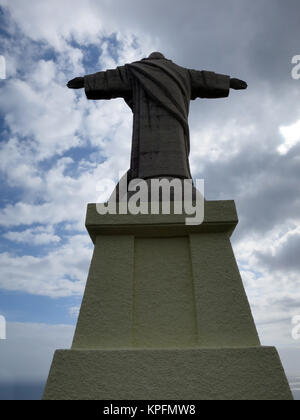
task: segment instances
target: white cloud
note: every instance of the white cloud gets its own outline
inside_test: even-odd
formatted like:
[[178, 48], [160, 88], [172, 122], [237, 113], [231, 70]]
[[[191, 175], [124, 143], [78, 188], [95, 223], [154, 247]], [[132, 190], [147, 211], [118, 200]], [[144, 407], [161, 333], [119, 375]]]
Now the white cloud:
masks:
[[103, 19], [100, 14], [95, 13], [95, 9], [91, 7], [91, 0], [84, 2], [77, 0], [64, 0], [63, 6], [59, 0], [54, 0], [50, 3], [46, 1], [31, 0], [30, 7], [21, 0], [1, 0], [0, 4], [8, 8], [14, 20], [25, 34], [33, 40], [44, 40], [59, 51], [64, 49], [66, 45], [66, 40], [71, 38], [72, 35], [82, 43], [90, 41], [93, 38], [98, 36], [103, 27]]
[[67, 243], [55, 249], [45, 256], [39, 257], [24, 255], [20, 257], [7, 253], [0, 254], [0, 263], [2, 274], [0, 281], [0, 288], [5, 290], [16, 291], [20, 291], [36, 295], [47, 296], [55, 298], [75, 295], [80, 296], [82, 295], [84, 288], [92, 253], [90, 237], [87, 235], [75, 235], [71, 237]]
[[235, 118], [229, 117], [225, 124], [222, 124], [221, 130], [217, 115], [215, 118], [204, 123], [199, 117], [192, 126], [191, 135], [191, 147], [192, 151], [191, 156], [191, 169], [193, 173], [199, 173], [204, 168], [204, 164], [208, 162], [216, 162], [220, 160], [230, 160], [233, 156], [238, 155], [241, 148], [241, 143], [246, 141], [255, 131], [256, 127], [252, 122], [244, 125], [240, 124]]
[[4, 234], [3, 236], [11, 241], [15, 241], [15, 242], [32, 244], [37, 245], [41, 245], [60, 242], [60, 237], [54, 234], [54, 230], [52, 226], [46, 227], [41, 226], [21, 231], [10, 231]]
[[[83, 2], [79, 0], [64, 0], [63, 3], [59, 0], [52, 0], [51, 2], [36, 0], [31, 0], [30, 7], [21, 0], [0, 0], [0, 5], [5, 6], [9, 11], [14, 21], [25, 35], [34, 41], [42, 41], [48, 43], [51, 47], [55, 48], [57, 53], [66, 53], [70, 48], [70, 43], [73, 39], [82, 46], [90, 44], [101, 44], [102, 37], [107, 37], [113, 33], [117, 35], [117, 39], [123, 43], [123, 51], [121, 58], [135, 59], [141, 57], [135, 55], [132, 48], [132, 43], [136, 36], [134, 36], [137, 32], [142, 39], [141, 45], [143, 45], [143, 54], [149, 53], [150, 49], [155, 49], [157, 42], [154, 34], [144, 34], [139, 28], [139, 21], [134, 18], [135, 13], [143, 13], [139, 8], [139, 2], [131, 1], [131, 8], [134, 13], [129, 13], [128, 6], [124, 7], [123, 1], [114, 3], [104, 0], [87, 0]], [[113, 65], [114, 61], [105, 52], [105, 43], [104, 48], [103, 63]]]
[[27, 137], [32, 140], [31, 145], [37, 160], [48, 158], [56, 154], [60, 154], [72, 147], [76, 147], [81, 143], [75, 133], [79, 129], [83, 112], [79, 112], [75, 103], [73, 94], [66, 89], [64, 85], [58, 85], [56, 82], [49, 80], [45, 86], [38, 87], [33, 84], [26, 81], [18, 80], [8, 80], [4, 87], [0, 100], [0, 106], [5, 114], [5, 121], [14, 136], [18, 136], [21, 138]]
[[300, 142], [300, 120], [297, 121], [297, 122], [291, 125], [287, 126], [282, 126], [279, 128], [280, 132], [284, 138], [284, 141], [277, 149], [280, 154], [283, 155], [289, 152], [290, 149]]

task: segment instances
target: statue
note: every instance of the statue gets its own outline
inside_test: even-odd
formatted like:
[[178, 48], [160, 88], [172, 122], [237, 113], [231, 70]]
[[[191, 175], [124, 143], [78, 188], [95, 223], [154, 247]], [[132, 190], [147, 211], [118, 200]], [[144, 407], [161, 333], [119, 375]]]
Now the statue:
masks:
[[[174, 212], [152, 212], [152, 204], [157, 204], [156, 209], [170, 205], [162, 198], [151, 201], [151, 212], [115, 212], [99, 213], [96, 203], [87, 204], [86, 227], [95, 246], [71, 350], [56, 350], [53, 360], [43, 398], [49, 400], [189, 400], [292, 400], [292, 395], [278, 355], [275, 348], [261, 346], [250, 308], [230, 242], [230, 237], [238, 221], [234, 200], [205, 201], [205, 217], [202, 222], [190, 225], [185, 218], [187, 212], [175, 212], [179, 200], [173, 200]], [[214, 98], [228, 96], [230, 88], [245, 89], [248, 85], [240, 80], [210, 72], [185, 69], [167, 60], [159, 53], [153, 53], [146, 59], [110, 70], [71, 80], [67, 85], [71, 88], [84, 88], [88, 99], [106, 99], [122, 97], [133, 110], [133, 141], [129, 175], [132, 179], [127, 191], [133, 192], [132, 184], [147, 186], [157, 184], [170, 178], [173, 184], [192, 184], [188, 160], [189, 150], [189, 132], [187, 120], [190, 100], [197, 97]], [[118, 203], [131, 205], [131, 198], [127, 202], [122, 192]], [[186, 200], [193, 205], [193, 195]], [[196, 412], [192, 404], [189, 414]], [[113, 199], [106, 204], [116, 204]], [[148, 200], [142, 207], [147, 208]]]
[[123, 98], [133, 112], [133, 130], [130, 168], [127, 174], [128, 182], [134, 178], [147, 179], [165, 177], [169, 178], [192, 179], [188, 160], [190, 149], [188, 118], [190, 100], [198, 98], [215, 98], [228, 97], [230, 89], [246, 89], [248, 85], [244, 81], [224, 75], [208, 71], [200, 71], [184, 68], [167, 59], [160, 52], [155, 52], [142, 60], [121, 66], [115, 69], [75, 78], [68, 82], [67, 86], [72, 89], [84, 88], [87, 98], [92, 100], [119, 98]]

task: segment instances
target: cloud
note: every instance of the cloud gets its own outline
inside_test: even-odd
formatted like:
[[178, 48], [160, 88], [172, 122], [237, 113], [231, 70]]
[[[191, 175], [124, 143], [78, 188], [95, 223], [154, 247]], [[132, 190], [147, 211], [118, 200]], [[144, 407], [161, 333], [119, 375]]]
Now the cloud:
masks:
[[[286, 275], [291, 272], [298, 273], [300, 272], [300, 263], [299, 259], [300, 251], [300, 228], [297, 227], [286, 234], [282, 237], [276, 242], [276, 246], [273, 245], [267, 253], [265, 250], [257, 251], [256, 255], [258, 259], [261, 264], [266, 266], [273, 271], [277, 270], [284, 275]], [[300, 307], [300, 300], [299, 305]]]
[[[2, 90], [2, 94], [0, 100], [0, 105], [5, 115], [5, 121], [13, 136], [18, 136], [20, 139], [29, 138], [31, 142], [31, 146], [38, 160], [42, 160], [50, 157], [54, 154], [61, 154], [68, 149], [79, 145], [79, 139], [75, 134], [80, 125], [82, 115], [78, 110], [74, 104], [74, 99], [64, 86], [57, 83], [49, 79], [46, 85], [34, 86], [33, 82], [18, 80], [8, 80]], [[43, 72], [45, 66], [41, 65], [39, 70], [42, 77], [47, 77]]]
[[95, 14], [90, 1], [84, 3], [78, 0], [65, 0], [63, 6], [56, 0], [51, 5], [47, 2], [33, 0], [29, 8], [20, 0], [9, 1], [5, 0], [1, 0], [0, 4], [8, 9], [13, 21], [19, 25], [21, 31], [33, 40], [43, 40], [58, 50], [64, 49], [66, 45], [66, 39], [71, 40], [72, 34], [82, 43], [86, 42], [93, 37], [97, 36], [102, 28], [102, 22], [99, 15]]
[[41, 226], [35, 228], [29, 229], [22, 231], [12, 231], [8, 232], [3, 235], [8, 240], [17, 242], [21, 243], [25, 243], [37, 245], [44, 245], [50, 243], [56, 243], [61, 241], [60, 237], [54, 234], [53, 226], [45, 227]]
[[18, 256], [8, 253], [4, 253], [0, 254], [0, 262], [2, 273], [0, 281], [0, 288], [5, 290], [16, 291], [20, 291], [36, 295], [47, 296], [54, 298], [76, 295], [81, 296], [83, 292], [92, 252], [88, 235], [74, 235], [69, 239], [67, 243], [49, 252], [46, 256], [36, 257], [29, 255]]
[[280, 154], [285, 154], [294, 146], [300, 141], [300, 121], [299, 119], [296, 123], [289, 126], [281, 126], [280, 128], [280, 132], [283, 136], [284, 137], [284, 141], [277, 149]]

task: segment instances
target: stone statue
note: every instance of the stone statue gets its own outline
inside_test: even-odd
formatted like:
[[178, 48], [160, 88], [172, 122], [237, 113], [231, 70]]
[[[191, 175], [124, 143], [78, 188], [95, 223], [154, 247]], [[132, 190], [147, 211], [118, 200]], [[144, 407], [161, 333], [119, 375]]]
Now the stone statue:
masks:
[[168, 178], [192, 179], [188, 160], [190, 149], [188, 118], [190, 100], [198, 98], [215, 98], [228, 97], [230, 89], [246, 89], [248, 85], [244, 81], [208, 71], [200, 71], [184, 68], [167, 59], [160, 52], [155, 52], [142, 60], [121, 66], [113, 70], [102, 71], [97, 73], [76, 78], [68, 82], [67, 86], [72, 89], [84, 88], [87, 98], [92, 100], [119, 98], [123, 98], [132, 110], [133, 114], [133, 129], [131, 159], [130, 168], [127, 175], [129, 181], [135, 178], [146, 179], [163, 177]]
[[[132, 179], [123, 195], [123, 177], [119, 183], [119, 212], [99, 212], [96, 203], [87, 204], [86, 227], [95, 246], [85, 290], [71, 349], [55, 351], [44, 394], [43, 400], [198, 400], [293, 400], [292, 395], [276, 349], [261, 345], [229, 238], [238, 222], [234, 200], [202, 201], [203, 218], [195, 223], [187, 223], [186, 214], [191, 215], [185, 204], [194, 207], [194, 194], [186, 200], [184, 195], [184, 212], [176, 191], [174, 200], [151, 198], [151, 212], [145, 211], [130, 212], [131, 203], [145, 199], [140, 210], [149, 209], [149, 199], [137, 198], [139, 191], [125, 202], [126, 192], [134, 192], [132, 186], [153, 186], [151, 194], [158, 183], [167, 184], [166, 178], [172, 178], [170, 184], [192, 185], [188, 160], [189, 150], [189, 132], [187, 120], [190, 100], [197, 97], [214, 98], [227, 96], [230, 88], [244, 89], [248, 86], [245, 82], [212, 72], [189, 70], [176, 65], [158, 53], [153, 53], [146, 59], [110, 70], [74, 79], [67, 84], [71, 88], [84, 88], [89, 99], [124, 98], [133, 111], [133, 138], [130, 173]], [[196, 213], [201, 192], [196, 184]], [[109, 210], [115, 202], [113, 198], [105, 204]], [[195, 414], [195, 406], [191, 405], [187, 414]]]

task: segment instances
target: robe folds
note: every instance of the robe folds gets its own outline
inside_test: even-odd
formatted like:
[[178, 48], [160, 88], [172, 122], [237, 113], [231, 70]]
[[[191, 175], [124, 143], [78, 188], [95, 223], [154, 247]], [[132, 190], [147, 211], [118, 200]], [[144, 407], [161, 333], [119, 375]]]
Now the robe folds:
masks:
[[129, 179], [136, 178], [146, 179], [159, 177], [192, 178], [188, 160], [190, 149], [188, 118], [190, 101], [199, 98], [219, 98], [228, 96], [230, 87], [230, 77], [212, 72], [187, 69], [177, 65], [168, 59], [143, 59], [143, 60], [105, 71], [85, 76], [84, 80], [85, 92], [88, 99], [109, 99], [122, 97], [133, 111], [133, 128], [131, 158]]

